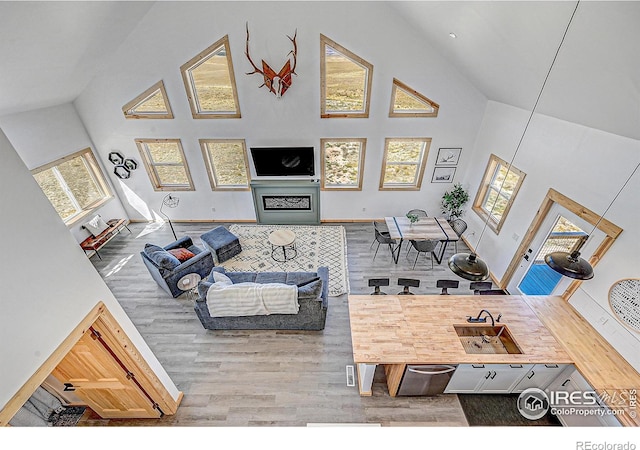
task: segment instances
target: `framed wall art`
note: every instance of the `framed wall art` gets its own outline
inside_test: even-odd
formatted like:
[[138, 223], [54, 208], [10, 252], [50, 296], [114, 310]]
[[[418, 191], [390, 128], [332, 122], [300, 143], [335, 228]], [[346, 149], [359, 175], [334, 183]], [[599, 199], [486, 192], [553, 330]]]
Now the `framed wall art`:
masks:
[[439, 148], [436, 162], [436, 166], [452, 166], [457, 165], [461, 154], [462, 148]]
[[453, 181], [456, 169], [455, 167], [435, 167], [431, 183], [452, 183]]

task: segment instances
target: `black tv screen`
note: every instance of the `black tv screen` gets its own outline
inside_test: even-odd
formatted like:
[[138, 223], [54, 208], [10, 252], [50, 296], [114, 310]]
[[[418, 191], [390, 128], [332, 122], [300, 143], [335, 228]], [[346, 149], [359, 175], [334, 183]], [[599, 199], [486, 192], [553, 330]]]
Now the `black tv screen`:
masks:
[[250, 150], [257, 176], [312, 176], [315, 174], [314, 169], [314, 147], [252, 147]]

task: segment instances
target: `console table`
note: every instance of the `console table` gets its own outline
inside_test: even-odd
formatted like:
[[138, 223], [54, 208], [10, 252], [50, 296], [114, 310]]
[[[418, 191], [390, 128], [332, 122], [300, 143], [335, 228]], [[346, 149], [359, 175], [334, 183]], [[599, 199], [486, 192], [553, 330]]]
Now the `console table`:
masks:
[[255, 180], [250, 183], [253, 197], [257, 223], [261, 224], [320, 225], [320, 183], [316, 180]]
[[112, 219], [107, 221], [108, 228], [107, 228], [97, 236], [89, 236], [79, 244], [86, 254], [89, 251], [94, 251], [97, 256], [101, 259], [101, 257], [98, 252], [105, 245], [123, 229], [121, 228], [126, 228], [131, 234], [131, 232], [127, 225], [129, 220], [123, 219]]

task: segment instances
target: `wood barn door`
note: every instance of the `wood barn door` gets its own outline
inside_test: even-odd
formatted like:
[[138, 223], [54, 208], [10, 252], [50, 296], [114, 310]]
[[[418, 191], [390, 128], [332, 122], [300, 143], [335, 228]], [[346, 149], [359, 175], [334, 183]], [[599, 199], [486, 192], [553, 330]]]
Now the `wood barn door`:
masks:
[[157, 418], [161, 416], [161, 412], [156, 404], [147, 395], [146, 391], [138, 384], [134, 373], [126, 367], [102, 337], [98, 324], [94, 324], [85, 333], [53, 371], [52, 375], [65, 385], [65, 390], [70, 390], [81, 399], [94, 411], [103, 418]]

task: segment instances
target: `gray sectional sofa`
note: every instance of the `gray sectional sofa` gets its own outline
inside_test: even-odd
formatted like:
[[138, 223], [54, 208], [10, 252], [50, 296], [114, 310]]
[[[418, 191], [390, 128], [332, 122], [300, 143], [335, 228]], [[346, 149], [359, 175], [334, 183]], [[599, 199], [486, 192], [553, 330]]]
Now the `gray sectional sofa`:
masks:
[[[205, 329], [216, 330], [248, 330], [252, 329], [275, 330], [324, 330], [328, 305], [328, 267], [319, 267], [316, 272], [233, 272], [217, 266], [212, 269], [210, 275], [201, 281], [198, 288], [199, 296], [195, 303], [195, 311]], [[224, 273], [235, 283], [247, 282], [262, 283], [283, 283], [293, 285], [298, 285], [298, 294], [299, 310], [297, 314], [279, 314], [231, 317], [211, 317], [206, 301], [206, 294], [213, 281], [213, 272]]]

